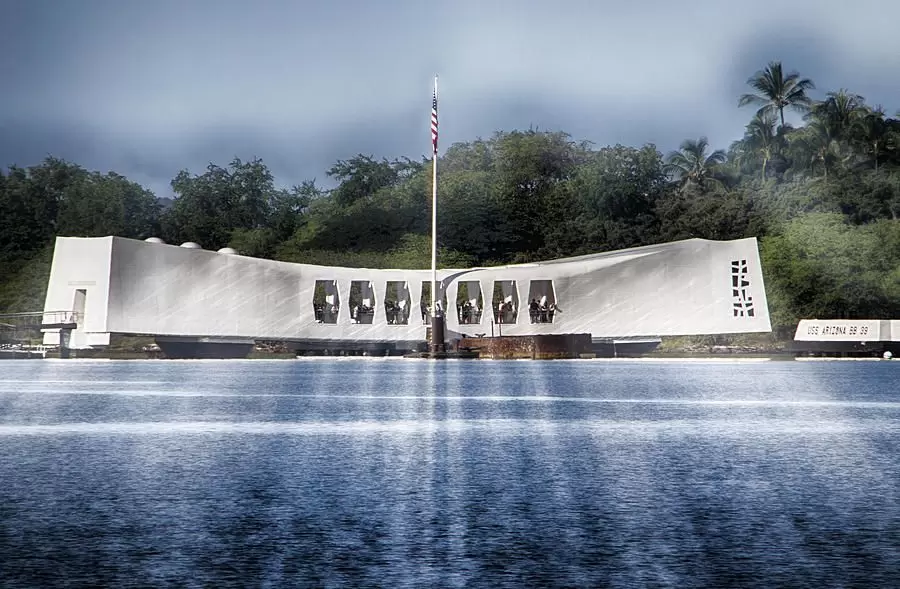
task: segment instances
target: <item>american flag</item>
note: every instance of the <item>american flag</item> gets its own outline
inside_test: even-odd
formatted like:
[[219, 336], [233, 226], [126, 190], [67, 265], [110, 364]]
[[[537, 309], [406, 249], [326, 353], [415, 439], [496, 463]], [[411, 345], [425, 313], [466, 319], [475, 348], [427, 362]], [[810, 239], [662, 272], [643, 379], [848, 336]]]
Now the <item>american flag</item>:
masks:
[[437, 101], [436, 88], [434, 89], [431, 118], [431, 132], [433, 148], [433, 153], [437, 155], [438, 147], [438, 124]]

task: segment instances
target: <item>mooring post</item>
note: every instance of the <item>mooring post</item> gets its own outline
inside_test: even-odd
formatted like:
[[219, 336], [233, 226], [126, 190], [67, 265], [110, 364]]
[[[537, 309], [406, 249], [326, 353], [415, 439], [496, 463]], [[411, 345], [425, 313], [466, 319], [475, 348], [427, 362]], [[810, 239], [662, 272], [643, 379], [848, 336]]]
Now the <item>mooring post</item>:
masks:
[[444, 316], [441, 314], [435, 313], [432, 318], [431, 331], [431, 352], [436, 353], [445, 352], [445, 335]]

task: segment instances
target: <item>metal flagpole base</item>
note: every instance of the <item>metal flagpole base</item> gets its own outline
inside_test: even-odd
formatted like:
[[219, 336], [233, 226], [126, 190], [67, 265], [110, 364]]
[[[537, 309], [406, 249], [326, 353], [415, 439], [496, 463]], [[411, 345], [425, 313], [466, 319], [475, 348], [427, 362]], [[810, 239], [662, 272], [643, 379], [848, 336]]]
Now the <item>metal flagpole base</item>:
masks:
[[442, 316], [433, 316], [431, 319], [431, 333], [430, 352], [437, 353], [446, 352], [445, 337], [445, 318]]

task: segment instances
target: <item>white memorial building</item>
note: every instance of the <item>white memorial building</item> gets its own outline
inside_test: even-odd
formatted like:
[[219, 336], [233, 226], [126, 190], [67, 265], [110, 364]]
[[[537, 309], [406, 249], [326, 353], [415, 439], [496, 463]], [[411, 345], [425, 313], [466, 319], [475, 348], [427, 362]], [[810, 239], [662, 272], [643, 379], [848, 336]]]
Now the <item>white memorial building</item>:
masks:
[[[59, 237], [56, 241], [44, 312], [71, 311], [76, 326], [69, 338], [69, 348], [103, 347], [113, 334], [154, 336], [167, 355], [225, 357], [244, 356], [258, 340], [284, 341], [297, 350], [339, 350], [395, 353], [419, 349], [425, 344], [430, 302], [431, 270], [345, 268], [281, 262], [242, 256], [229, 249], [208, 251], [193, 243], [168, 245], [155, 238], [143, 241], [114, 237], [86, 238]], [[769, 332], [771, 328], [756, 238], [729, 241], [687, 240], [536, 263], [479, 268], [438, 270], [438, 301], [446, 320], [446, 340], [483, 335], [524, 335], [590, 333], [594, 342], [618, 341], [621, 346], [654, 347], [660, 336]], [[60, 330], [47, 330], [45, 344], [60, 344]]]

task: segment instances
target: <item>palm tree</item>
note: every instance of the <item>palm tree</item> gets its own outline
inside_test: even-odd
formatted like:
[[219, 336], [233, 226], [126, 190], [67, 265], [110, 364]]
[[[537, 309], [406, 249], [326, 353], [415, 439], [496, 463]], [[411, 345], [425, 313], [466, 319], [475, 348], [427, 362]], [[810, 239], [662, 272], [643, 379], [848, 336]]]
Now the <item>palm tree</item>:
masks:
[[896, 146], [898, 138], [891, 120], [885, 118], [883, 109], [879, 107], [873, 108], [867, 108], [864, 113], [855, 120], [851, 131], [854, 138], [871, 158], [875, 172], [878, 172], [880, 158], [890, 149]]
[[798, 162], [805, 162], [808, 169], [821, 168], [827, 181], [829, 171], [837, 165], [848, 165], [857, 154], [850, 144], [851, 132], [867, 111], [863, 97], [842, 89], [836, 92], [829, 92], [825, 100], [814, 103], [804, 118], [808, 123], [801, 131], [792, 143], [792, 149], [798, 156]]
[[741, 140], [744, 148], [741, 158], [746, 161], [752, 158], [755, 161], [762, 161], [762, 179], [765, 180], [769, 164], [774, 156], [780, 153], [781, 139], [776, 130], [777, 121], [773, 113], [760, 114], [758, 112], [746, 127], [744, 138]]
[[867, 111], [865, 100], [862, 96], [851, 93], [843, 88], [836, 92], [829, 92], [825, 100], [814, 104], [805, 118], [809, 120], [819, 120], [829, 128], [835, 139], [839, 140], [847, 138], [851, 129]]
[[797, 72], [792, 72], [784, 76], [781, 62], [773, 61], [763, 70], [757, 72], [747, 80], [748, 85], [757, 90], [755, 94], [743, 94], [739, 101], [739, 108], [750, 104], [759, 105], [758, 115], [773, 114], [777, 112], [780, 116], [781, 128], [785, 127], [784, 114], [784, 108], [790, 107], [800, 112], [806, 112], [811, 102], [806, 92], [815, 88], [813, 82], [806, 78], [801, 79]]
[[702, 137], [698, 140], [688, 139], [682, 142], [678, 151], [673, 151], [667, 156], [664, 170], [669, 174], [674, 176], [682, 182], [683, 188], [690, 184], [695, 184], [702, 188], [710, 180], [718, 182], [714, 175], [716, 168], [727, 160], [725, 151], [720, 149], [707, 154], [709, 146], [707, 137]]
[[817, 168], [821, 167], [825, 180], [828, 180], [828, 171], [843, 159], [839, 143], [836, 138], [834, 128], [823, 119], [813, 119], [809, 124], [792, 134], [789, 141], [792, 158], [799, 168], [812, 172]]

